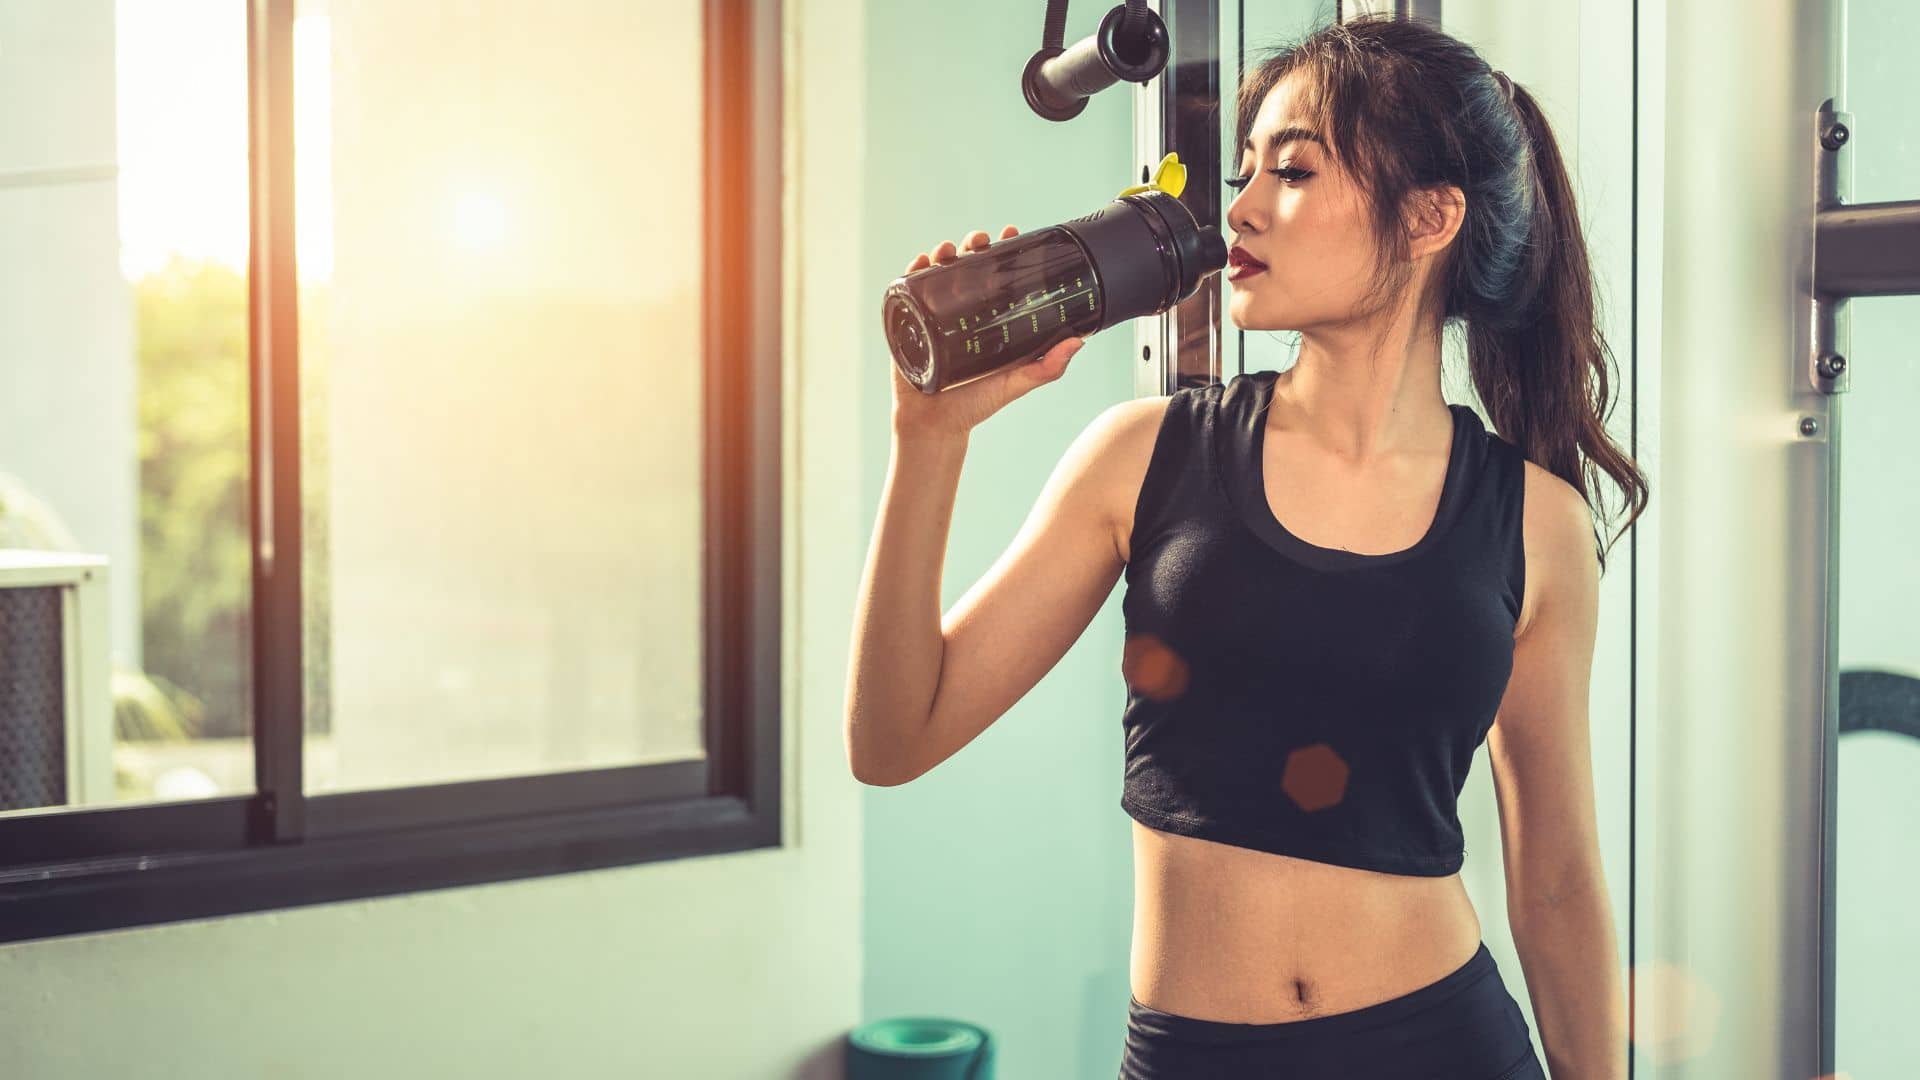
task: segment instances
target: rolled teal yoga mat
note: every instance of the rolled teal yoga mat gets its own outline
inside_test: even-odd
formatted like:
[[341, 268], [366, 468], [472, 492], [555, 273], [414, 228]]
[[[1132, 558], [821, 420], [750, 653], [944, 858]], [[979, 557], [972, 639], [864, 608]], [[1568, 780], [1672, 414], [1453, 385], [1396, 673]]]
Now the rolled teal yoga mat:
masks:
[[902, 1017], [879, 1020], [856, 1027], [848, 1034], [846, 1080], [993, 1080], [993, 1043], [986, 1029], [970, 1023], [938, 1017]]

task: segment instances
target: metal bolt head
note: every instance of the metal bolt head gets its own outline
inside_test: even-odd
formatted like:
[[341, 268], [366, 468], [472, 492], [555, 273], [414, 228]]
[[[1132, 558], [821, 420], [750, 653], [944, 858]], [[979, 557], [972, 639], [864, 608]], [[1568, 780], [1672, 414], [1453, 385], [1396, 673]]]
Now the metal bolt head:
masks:
[[1799, 423], [1799, 431], [1803, 436], [1812, 437], [1819, 433], [1820, 427], [1818, 418], [1811, 416], [1803, 416]]
[[1830, 353], [1822, 355], [1817, 363], [1817, 370], [1823, 378], [1834, 379], [1844, 374], [1847, 368], [1847, 361], [1843, 355], [1835, 353]]
[[1847, 142], [1850, 136], [1849, 129], [1843, 124], [1836, 122], [1829, 126], [1822, 135], [1821, 140], [1823, 146], [1830, 151], [1837, 151]]

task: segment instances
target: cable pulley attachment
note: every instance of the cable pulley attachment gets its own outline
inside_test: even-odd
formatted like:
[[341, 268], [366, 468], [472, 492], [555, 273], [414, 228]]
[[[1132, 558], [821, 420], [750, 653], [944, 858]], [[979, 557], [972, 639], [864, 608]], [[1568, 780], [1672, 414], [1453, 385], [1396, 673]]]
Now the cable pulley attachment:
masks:
[[1089, 97], [1121, 80], [1144, 84], [1163, 70], [1170, 56], [1170, 38], [1165, 24], [1157, 13], [1146, 6], [1145, 0], [1131, 0], [1110, 10], [1095, 33], [1067, 48], [1063, 47], [1067, 0], [1049, 0], [1042, 45], [1029, 61], [1022, 75], [1022, 91], [1030, 107], [1040, 116], [1051, 121], [1069, 121], [1083, 110]]

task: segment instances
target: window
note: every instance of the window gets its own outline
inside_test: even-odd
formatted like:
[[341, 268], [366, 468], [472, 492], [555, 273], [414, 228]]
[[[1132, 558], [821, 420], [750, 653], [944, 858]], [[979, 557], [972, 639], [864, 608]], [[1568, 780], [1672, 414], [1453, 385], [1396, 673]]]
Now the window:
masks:
[[779, 14], [775, 0], [568, 1], [527, 20], [525, 0], [474, 0], [459, 9], [357, 0], [122, 0], [117, 11], [33, 5], [22, 14], [29, 60], [0, 72], [0, 98], [52, 103], [0, 132], [0, 940], [14, 940], [775, 845], [779, 837], [780, 285], [780, 193]]

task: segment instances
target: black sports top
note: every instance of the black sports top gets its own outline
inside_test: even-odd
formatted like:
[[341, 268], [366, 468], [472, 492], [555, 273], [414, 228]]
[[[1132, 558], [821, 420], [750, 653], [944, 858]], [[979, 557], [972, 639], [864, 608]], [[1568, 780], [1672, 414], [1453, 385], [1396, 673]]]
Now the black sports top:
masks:
[[1515, 445], [1487, 431], [1472, 408], [1453, 403], [1454, 437], [1437, 514], [1425, 536], [1409, 548], [1376, 556], [1320, 547], [1296, 538], [1272, 514], [1262, 479], [1262, 447], [1276, 371], [1261, 371], [1171, 394], [1136, 504], [1123, 604], [1126, 633], [1125, 774], [1121, 804], [1132, 818], [1159, 830], [1321, 862], [1407, 875], [1442, 876], [1458, 871], [1465, 853], [1455, 803], [1507, 686], [1524, 583], [1522, 535], [1524, 457]]

